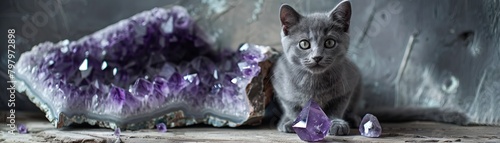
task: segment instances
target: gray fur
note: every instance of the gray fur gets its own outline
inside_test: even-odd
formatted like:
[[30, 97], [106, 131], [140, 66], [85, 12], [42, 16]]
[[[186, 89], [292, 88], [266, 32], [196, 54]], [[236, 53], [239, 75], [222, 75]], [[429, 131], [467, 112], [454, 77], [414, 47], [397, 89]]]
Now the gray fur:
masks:
[[[273, 74], [272, 81], [278, 102], [283, 110], [283, 114], [278, 124], [278, 130], [282, 132], [294, 132], [291, 126], [305, 104], [311, 99], [318, 103], [333, 123], [330, 129], [330, 134], [337, 135], [345, 135], [349, 133], [349, 125], [346, 120], [350, 121], [351, 126], [358, 127], [360, 119], [359, 115], [370, 113], [378, 117], [380, 121], [400, 122], [403, 121], [434, 121], [464, 125], [469, 124], [469, 118], [463, 113], [448, 109], [434, 108], [412, 108], [408, 107], [400, 108], [372, 108], [357, 112], [358, 103], [361, 98], [362, 93], [361, 80], [361, 75], [358, 69], [346, 56], [349, 45], [349, 39], [348, 32], [351, 13], [350, 1], [341, 1], [332, 11], [325, 13], [315, 13], [307, 15], [301, 15], [288, 5], [282, 5], [280, 12], [280, 18], [282, 26], [281, 35], [281, 41], [283, 48], [283, 55], [278, 60], [273, 70]], [[328, 39], [334, 39], [338, 44], [333, 48], [325, 48], [324, 42]], [[298, 48], [301, 40], [306, 40], [310, 41], [310, 49], [304, 49]], [[319, 57], [323, 57], [318, 62], [314, 61]]]
[[[318, 103], [333, 123], [330, 129], [330, 134], [337, 135], [345, 135], [349, 133], [349, 124], [343, 119], [345, 115], [353, 118], [356, 125], [359, 120], [354, 111], [354, 108], [361, 93], [361, 77], [358, 69], [346, 56], [349, 45], [349, 40], [348, 31], [351, 12], [350, 1], [343, 1], [335, 8], [331, 12], [323, 13], [315, 13], [307, 15], [301, 15], [288, 5], [283, 5], [280, 10], [280, 19], [282, 23], [281, 40], [283, 48], [283, 55], [276, 63], [272, 80], [278, 102], [281, 106], [284, 112], [283, 116], [278, 124], [278, 130], [284, 132], [294, 132], [291, 126], [293, 122], [304, 105], [311, 99]], [[310, 49], [301, 49], [298, 43], [302, 40], [308, 40], [310, 44]], [[326, 48], [324, 42], [329, 39], [336, 40], [336, 46], [332, 48]], [[318, 57], [323, 57], [317, 63], [314, 59]]]

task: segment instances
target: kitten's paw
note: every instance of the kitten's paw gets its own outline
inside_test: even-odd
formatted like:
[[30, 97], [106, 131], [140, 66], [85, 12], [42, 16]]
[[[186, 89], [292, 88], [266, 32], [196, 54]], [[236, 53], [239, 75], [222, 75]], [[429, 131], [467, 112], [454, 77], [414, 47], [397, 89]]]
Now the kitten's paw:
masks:
[[330, 129], [330, 135], [335, 135], [339, 136], [344, 135], [348, 135], [349, 133], [350, 128], [347, 122], [341, 119], [335, 119], [331, 121], [332, 125]]
[[293, 133], [295, 132], [292, 127], [293, 125], [293, 121], [287, 118], [282, 118], [278, 124], [278, 128], [277, 126], [278, 131], [288, 133]]

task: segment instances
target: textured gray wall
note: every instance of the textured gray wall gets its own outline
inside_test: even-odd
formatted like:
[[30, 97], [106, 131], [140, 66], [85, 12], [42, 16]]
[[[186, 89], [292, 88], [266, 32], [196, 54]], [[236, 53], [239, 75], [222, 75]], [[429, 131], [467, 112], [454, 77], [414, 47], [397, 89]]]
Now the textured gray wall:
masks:
[[[451, 108], [467, 112], [476, 123], [500, 124], [500, 80], [500, 30], [500, 0], [406, 0], [402, 1], [392, 0], [367, 1], [363, 0], [352, 0], [353, 16], [351, 23], [351, 47], [350, 55], [364, 72], [367, 106], [411, 106]], [[272, 46], [280, 50], [278, 10], [281, 3], [288, 3], [301, 12], [327, 11], [333, 8], [340, 0], [280, 0], [276, 1], [266, 0], [167, 0], [160, 1], [112, 0], [105, 1], [89, 0], [57, 0], [53, 1], [9, 0], [0, 3], [0, 33], [3, 29], [14, 28], [19, 32], [17, 39], [17, 53], [28, 50], [34, 45], [44, 41], [74, 40], [141, 11], [157, 7], [167, 7], [171, 5], [181, 5], [187, 7], [193, 15], [221, 47], [236, 48], [240, 43], [247, 42]], [[22, 34], [22, 26], [30, 23], [32, 17], [47, 14], [40, 2], [53, 3], [49, 9], [58, 9], [53, 15], [49, 15], [48, 22], [40, 21], [34, 27], [36, 34]], [[16, 99], [26, 102], [16, 109], [38, 110], [20, 94]], [[1, 78], [5, 81], [6, 50], [1, 52]], [[0, 108], [5, 109], [7, 96], [1, 96]], [[6, 82], [0, 82], [2, 88], [7, 86]], [[0, 90], [1, 95], [7, 95], [6, 91]], [[1, 40], [0, 44], [5, 45], [6, 40]]]

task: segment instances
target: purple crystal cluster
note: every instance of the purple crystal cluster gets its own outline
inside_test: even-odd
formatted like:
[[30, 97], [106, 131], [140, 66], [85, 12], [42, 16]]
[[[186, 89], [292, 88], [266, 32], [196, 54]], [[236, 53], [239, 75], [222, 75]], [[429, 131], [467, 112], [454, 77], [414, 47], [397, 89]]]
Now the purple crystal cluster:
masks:
[[292, 126], [294, 130], [301, 140], [308, 141], [320, 141], [324, 139], [328, 134], [330, 128], [332, 124], [329, 119], [324, 112], [317, 103], [312, 100], [310, 100], [303, 108], [299, 115], [295, 121], [293, 126]]
[[378, 120], [374, 115], [370, 114], [366, 114], [363, 118], [361, 122], [359, 127], [359, 131], [362, 136], [369, 137], [378, 137], [381, 135], [382, 131], [381, 125], [380, 124]]
[[[155, 119], [169, 113], [181, 110], [184, 116], [189, 116], [195, 119], [213, 117], [224, 119], [223, 123], [232, 122], [236, 125], [245, 122], [252, 110], [247, 95], [246, 87], [261, 71], [259, 63], [269, 58], [269, 47], [246, 44], [242, 45], [239, 51], [217, 50], [213, 48], [211, 43], [190, 17], [184, 8], [176, 6], [170, 9], [155, 8], [138, 14], [76, 41], [62, 41], [58, 43], [45, 42], [34, 47], [31, 51], [23, 53], [16, 66], [17, 70], [16, 78], [23, 82], [17, 86], [19, 91], [26, 91], [31, 100], [47, 113], [47, 118], [59, 127], [68, 125], [74, 122], [78, 123], [85, 122], [94, 123], [107, 127], [119, 126], [124, 127], [128, 124], [138, 125], [137, 123]], [[152, 128], [154, 124], [145, 123], [142, 128]]]

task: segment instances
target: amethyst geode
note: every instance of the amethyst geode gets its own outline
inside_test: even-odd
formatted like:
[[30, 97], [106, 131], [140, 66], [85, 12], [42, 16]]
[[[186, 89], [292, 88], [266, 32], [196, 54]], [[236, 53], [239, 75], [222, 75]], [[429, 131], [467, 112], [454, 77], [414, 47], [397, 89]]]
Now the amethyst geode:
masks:
[[16, 78], [20, 81], [16, 84], [18, 91], [25, 91], [32, 101], [44, 111], [48, 119], [58, 127], [67, 126], [73, 123], [81, 123], [85, 122], [103, 127], [129, 129], [154, 128], [157, 123], [167, 123], [168, 127], [183, 126], [198, 123], [206, 123], [217, 127], [224, 126], [234, 127], [239, 125], [259, 123], [259, 119], [264, 115], [264, 107], [272, 90], [267, 86], [271, 64], [270, 59], [274, 59], [275, 53], [270, 47], [243, 44], [238, 51], [216, 50], [201, 29], [197, 27], [184, 8], [176, 6], [169, 9], [157, 8], [143, 12], [105, 28], [95, 33], [75, 41], [62, 41], [58, 43], [45, 42], [35, 46], [32, 50], [22, 54], [16, 66]]

